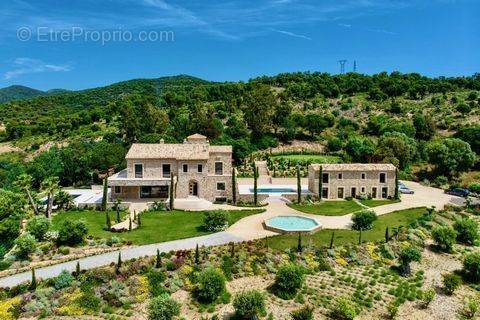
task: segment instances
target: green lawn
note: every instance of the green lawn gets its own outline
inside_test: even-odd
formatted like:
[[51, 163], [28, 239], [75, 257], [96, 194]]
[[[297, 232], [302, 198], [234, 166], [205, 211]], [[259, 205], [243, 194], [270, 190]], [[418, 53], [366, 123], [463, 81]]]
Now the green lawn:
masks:
[[330, 216], [339, 216], [348, 214], [363, 209], [360, 205], [354, 201], [339, 200], [341, 201], [323, 201], [319, 203], [315, 204], [302, 204], [300, 205], [291, 203], [289, 206], [294, 209], [306, 213], [319, 215]]
[[[370, 230], [363, 232], [362, 236], [363, 242], [370, 242], [383, 240], [385, 235], [385, 230], [387, 226], [390, 228], [392, 235], [392, 228], [402, 226], [406, 226], [422, 215], [426, 212], [426, 208], [422, 207], [394, 212], [380, 216], [374, 224], [374, 227]], [[359, 235], [358, 231], [346, 230], [339, 230], [323, 229], [312, 235], [307, 235], [303, 236], [303, 243], [307, 244], [311, 240], [314, 245], [319, 246], [329, 246], [332, 233], [334, 230], [335, 234], [334, 246], [335, 245], [357, 244]], [[298, 241], [298, 235], [281, 235], [269, 238], [269, 247], [281, 250], [289, 248], [296, 248]]]
[[392, 200], [388, 199], [378, 200], [371, 199], [369, 200], [359, 200], [362, 204], [367, 206], [370, 207], [375, 207], [390, 204], [399, 202], [401, 200]]
[[339, 163], [343, 162], [341, 158], [337, 156], [323, 155], [319, 155], [297, 154], [293, 154], [291, 155], [281, 155], [273, 156], [272, 159], [282, 159], [294, 161], [310, 161], [314, 163]]
[[[69, 219], [83, 219], [87, 223], [89, 231], [89, 235], [101, 238], [108, 238], [112, 236], [116, 236], [123, 240], [130, 241], [137, 245], [154, 243], [180, 239], [204, 235], [209, 233], [200, 229], [203, 218], [202, 212], [189, 212], [183, 211], [147, 212], [142, 215], [141, 219], [142, 223], [141, 227], [130, 232], [118, 233], [114, 233], [104, 230], [105, 222], [105, 213], [96, 211], [70, 211], [56, 215], [53, 219], [54, 226], [59, 224], [62, 220]], [[257, 209], [258, 210], [237, 210], [229, 211], [230, 215], [229, 226], [244, 217], [265, 211]], [[111, 216], [113, 219], [114, 215], [112, 212]]]

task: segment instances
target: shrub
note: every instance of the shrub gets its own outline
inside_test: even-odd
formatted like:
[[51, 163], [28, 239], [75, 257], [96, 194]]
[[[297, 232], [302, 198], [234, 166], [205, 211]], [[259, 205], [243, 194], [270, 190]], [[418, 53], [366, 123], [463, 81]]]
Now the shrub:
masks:
[[358, 313], [357, 309], [358, 309], [356, 303], [346, 297], [338, 297], [335, 302], [332, 308], [331, 312], [334, 319], [347, 320], [352, 320], [356, 317]]
[[162, 294], [162, 295], [152, 298], [149, 304], [148, 309], [148, 320], [170, 320], [179, 315], [180, 313], [180, 304], [174, 300], [167, 294]]
[[293, 320], [313, 320], [313, 307], [309, 306], [308, 306], [303, 307], [303, 308], [292, 311], [290, 315]]
[[399, 259], [402, 269], [404, 275], [408, 275], [411, 273], [410, 264], [411, 262], [416, 261], [420, 261], [421, 259], [421, 253], [417, 248], [413, 247], [407, 247], [400, 252]]
[[58, 232], [58, 236], [57, 243], [62, 244], [75, 245], [83, 242], [84, 238], [87, 234], [88, 230], [87, 226], [85, 222], [81, 220], [64, 220], [60, 225]]
[[457, 235], [456, 239], [460, 242], [466, 244], [472, 245], [479, 239], [478, 224], [476, 221], [470, 218], [463, 218], [456, 220], [453, 226], [456, 231], [457, 231]]
[[37, 244], [35, 237], [27, 232], [23, 234], [15, 240], [16, 249], [17, 253], [20, 258], [28, 258], [29, 254], [33, 253], [36, 250]]
[[458, 289], [462, 282], [462, 280], [460, 276], [456, 274], [452, 273], [447, 274], [443, 275], [443, 279], [444, 291], [448, 294], [453, 294], [456, 289]]
[[287, 264], [279, 267], [278, 272], [277, 270], [274, 286], [274, 290], [276, 295], [283, 299], [292, 299], [296, 295], [297, 291], [301, 288], [304, 281], [304, 272], [303, 268], [299, 265], [295, 264]]
[[211, 232], [215, 232], [225, 230], [228, 226], [228, 221], [229, 215], [227, 211], [219, 210], [216, 210], [212, 211], [208, 211], [204, 213], [204, 216], [202, 228], [207, 231]]
[[457, 233], [452, 227], [448, 226], [436, 226], [431, 232], [432, 236], [438, 247], [442, 250], [446, 252], [451, 252], [457, 237]]
[[470, 298], [466, 298], [464, 307], [462, 311], [462, 315], [467, 319], [474, 319], [478, 314], [479, 304], [477, 299], [473, 297], [468, 297]]
[[97, 297], [93, 289], [89, 288], [89, 289], [85, 290], [82, 294], [78, 300], [79, 305], [84, 308], [90, 311], [94, 312], [99, 311], [101, 302], [101, 298]]
[[213, 268], [207, 268], [199, 274], [198, 279], [197, 285], [195, 289], [195, 293], [199, 301], [209, 303], [214, 302], [222, 293], [226, 291], [225, 278], [221, 272]]
[[73, 283], [74, 279], [74, 278], [67, 270], [63, 270], [55, 279], [54, 282], [54, 286], [57, 290], [68, 287]]
[[475, 283], [480, 282], [480, 252], [474, 252], [476, 253], [471, 253], [466, 255], [463, 261], [463, 271], [466, 278], [470, 281], [475, 282]]
[[435, 298], [436, 294], [436, 293], [434, 289], [431, 288], [423, 292], [422, 297], [423, 305], [426, 309], [430, 304]]
[[223, 273], [228, 280], [230, 280], [232, 279], [233, 261], [231, 257], [226, 255], [222, 257], [222, 261], [221, 268], [223, 272]]
[[147, 274], [147, 277], [149, 285], [149, 291], [151, 295], [151, 296], [155, 297], [160, 295], [166, 292], [166, 290], [164, 286], [164, 283], [166, 279], [166, 274], [162, 271], [152, 271]]
[[368, 210], [365, 210], [354, 213], [352, 217], [353, 224], [352, 228], [355, 230], [368, 230], [372, 228], [373, 226], [373, 222], [378, 219], [375, 213], [375, 212]]
[[44, 239], [45, 235], [49, 230], [51, 225], [50, 220], [44, 216], [34, 216], [34, 217], [30, 219], [27, 223], [26, 227], [26, 231], [33, 235], [36, 239], [40, 241]]
[[265, 314], [265, 299], [264, 295], [260, 292], [256, 290], [249, 291], [243, 292], [235, 296], [233, 303], [234, 308], [237, 316], [244, 319], [252, 319], [256, 316]]
[[480, 194], [480, 183], [476, 182], [472, 183], [468, 186], [468, 189], [472, 192], [479, 194]]

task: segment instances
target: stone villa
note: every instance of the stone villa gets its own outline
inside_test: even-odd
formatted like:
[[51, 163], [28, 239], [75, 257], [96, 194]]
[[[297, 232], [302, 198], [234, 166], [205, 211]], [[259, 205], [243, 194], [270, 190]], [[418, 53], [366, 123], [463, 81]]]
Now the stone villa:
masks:
[[308, 167], [308, 182], [309, 190], [317, 195], [319, 191], [319, 178], [320, 166], [322, 166], [322, 199], [342, 199], [350, 197], [357, 197], [361, 195], [370, 196], [374, 199], [386, 199], [395, 195], [396, 173], [396, 167], [392, 164], [355, 164], [313, 164]]
[[109, 178], [108, 184], [112, 189], [112, 198], [118, 198], [126, 201], [139, 199], [162, 200], [169, 198], [172, 176], [174, 183], [174, 197], [180, 199], [193, 196], [211, 201], [224, 201], [231, 198], [232, 186], [232, 146], [211, 146], [205, 136], [198, 134], [190, 135], [183, 143], [177, 144], [161, 143], [153, 144], [133, 144], [126, 155], [127, 168]]

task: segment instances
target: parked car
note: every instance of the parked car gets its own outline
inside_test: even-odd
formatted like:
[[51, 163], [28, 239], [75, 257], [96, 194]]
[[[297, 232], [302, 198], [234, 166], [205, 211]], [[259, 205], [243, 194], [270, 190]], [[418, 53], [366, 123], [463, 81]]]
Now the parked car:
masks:
[[462, 197], [467, 197], [470, 195], [470, 191], [466, 189], [460, 188], [453, 188], [451, 189], [445, 190], [445, 193], [448, 194], [457, 196]]
[[414, 190], [413, 190], [409, 188], [405, 185], [403, 183], [399, 183], [398, 186], [399, 192], [403, 194], [414, 194]]

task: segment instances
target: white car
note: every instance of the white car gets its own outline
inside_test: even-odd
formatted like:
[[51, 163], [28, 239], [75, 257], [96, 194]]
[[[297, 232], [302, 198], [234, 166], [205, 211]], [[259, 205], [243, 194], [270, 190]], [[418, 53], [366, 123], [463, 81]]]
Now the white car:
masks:
[[414, 190], [413, 190], [409, 188], [405, 185], [403, 183], [399, 183], [398, 185], [399, 191], [400, 193], [405, 194], [414, 194]]

